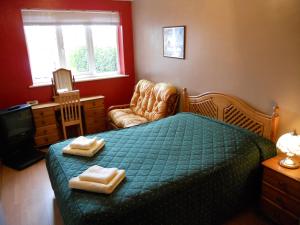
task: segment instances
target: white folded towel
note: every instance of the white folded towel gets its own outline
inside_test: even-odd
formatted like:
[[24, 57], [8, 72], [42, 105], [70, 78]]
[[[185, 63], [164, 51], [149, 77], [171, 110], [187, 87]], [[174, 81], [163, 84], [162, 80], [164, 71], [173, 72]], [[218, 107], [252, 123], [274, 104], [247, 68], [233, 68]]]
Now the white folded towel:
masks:
[[99, 183], [108, 184], [113, 178], [117, 173], [118, 169], [116, 168], [104, 168], [100, 166], [96, 165], [94, 165], [86, 170], [80, 175], [79, 176], [80, 180], [83, 181], [97, 182]]
[[96, 142], [96, 138], [92, 138], [92, 139], [82, 136], [80, 136], [78, 137], [71, 142], [70, 147], [76, 149], [83, 149], [87, 150], [91, 148], [95, 143]]
[[108, 194], [111, 194], [118, 185], [125, 177], [125, 170], [118, 170], [117, 173], [111, 181], [107, 184], [97, 183], [98, 182], [83, 181], [78, 177], [71, 178], [69, 181], [69, 187], [74, 189], [78, 189], [92, 192]]
[[76, 149], [71, 148], [70, 145], [67, 145], [67, 146], [63, 148], [63, 153], [68, 154], [82, 156], [92, 157], [93, 156], [105, 145], [105, 143], [104, 139], [99, 139], [101, 140], [97, 140], [95, 144], [89, 149], [88, 150]]

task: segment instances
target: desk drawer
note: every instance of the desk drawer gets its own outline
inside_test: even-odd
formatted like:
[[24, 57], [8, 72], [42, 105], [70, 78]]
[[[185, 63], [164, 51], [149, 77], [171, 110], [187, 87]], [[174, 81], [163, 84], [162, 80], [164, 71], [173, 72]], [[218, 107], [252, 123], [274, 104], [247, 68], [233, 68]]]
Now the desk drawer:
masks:
[[36, 130], [36, 131], [35, 135], [37, 136], [41, 136], [54, 134], [58, 134], [58, 130], [56, 124], [51, 125], [42, 127], [38, 127]]
[[87, 126], [86, 129], [86, 133], [88, 134], [92, 134], [101, 132], [105, 131], [105, 124], [103, 123], [104, 124], [99, 124]]
[[41, 119], [48, 116], [55, 116], [55, 112], [53, 108], [44, 108], [40, 109], [37, 109], [33, 110], [33, 115], [35, 119]]
[[300, 201], [294, 198], [292, 198], [282, 192], [277, 189], [275, 189], [267, 183], [263, 182], [262, 191], [262, 195], [278, 205], [278, 206], [291, 212], [297, 216], [300, 217]]
[[43, 136], [35, 137], [35, 142], [37, 146], [49, 145], [54, 143], [60, 140], [59, 135], [57, 134], [51, 134], [53, 135], [49, 135]]
[[271, 201], [266, 198], [262, 197], [261, 202], [262, 211], [276, 223], [282, 225], [298, 225], [299, 220], [298, 219], [296, 216], [283, 209], [279, 207]]
[[97, 100], [92, 100], [84, 102], [83, 101], [83, 105], [84, 109], [101, 108], [104, 108], [104, 103], [103, 99], [95, 99]]
[[45, 117], [41, 119], [35, 119], [35, 124], [36, 128], [41, 127], [42, 127], [50, 125], [56, 124], [56, 120], [55, 116], [49, 116]]
[[103, 118], [89, 118], [89, 119], [85, 121], [87, 127], [94, 126], [105, 125], [105, 119]]
[[283, 192], [295, 197], [295, 198], [300, 199], [300, 183], [290, 178], [279, 173], [273, 171], [268, 168], [264, 168], [263, 180], [268, 183], [277, 188]]
[[92, 118], [103, 118], [104, 120], [105, 116], [105, 112], [104, 108], [96, 108], [92, 109], [89, 109], [84, 111], [85, 115], [85, 120], [87, 121]]

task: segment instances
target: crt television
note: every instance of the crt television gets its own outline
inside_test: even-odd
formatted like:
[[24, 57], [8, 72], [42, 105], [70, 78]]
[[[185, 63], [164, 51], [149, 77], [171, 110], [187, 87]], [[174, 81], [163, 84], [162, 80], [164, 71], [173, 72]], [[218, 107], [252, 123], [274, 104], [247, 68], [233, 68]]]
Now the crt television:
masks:
[[36, 155], [36, 152], [34, 148], [34, 136], [35, 130], [31, 108], [31, 106], [27, 104], [21, 104], [6, 109], [0, 110], [0, 146], [1, 144], [0, 156], [3, 160], [8, 166], [13, 165], [12, 167], [24, 167], [24, 161], [27, 161], [33, 157], [33, 155]]
[[30, 105], [22, 104], [5, 109], [0, 111], [0, 128], [1, 146], [5, 147], [2, 148], [1, 155], [3, 157], [13, 153], [13, 151], [17, 151], [21, 144], [31, 142], [31, 144], [33, 139], [35, 130], [34, 128], [32, 114]]

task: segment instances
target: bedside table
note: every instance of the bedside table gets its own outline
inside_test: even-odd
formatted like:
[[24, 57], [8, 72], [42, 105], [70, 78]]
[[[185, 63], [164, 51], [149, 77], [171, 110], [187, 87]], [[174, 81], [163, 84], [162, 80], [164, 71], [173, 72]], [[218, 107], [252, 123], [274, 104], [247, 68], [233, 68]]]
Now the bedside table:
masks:
[[[261, 208], [264, 214], [276, 223], [282, 225], [300, 225], [300, 168], [296, 169], [288, 169], [280, 166], [279, 161], [286, 156], [284, 155], [279, 155], [263, 162], [263, 176], [262, 189], [261, 204]], [[294, 159], [300, 162], [300, 157]]]

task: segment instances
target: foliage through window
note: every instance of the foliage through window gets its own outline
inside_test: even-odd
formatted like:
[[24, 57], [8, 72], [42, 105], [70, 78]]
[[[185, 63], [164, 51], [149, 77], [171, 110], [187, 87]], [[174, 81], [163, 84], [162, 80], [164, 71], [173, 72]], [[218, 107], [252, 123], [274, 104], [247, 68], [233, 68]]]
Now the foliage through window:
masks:
[[119, 69], [118, 30], [118, 25], [112, 24], [75, 24], [56, 24], [52, 25], [46, 24], [24, 23], [24, 27], [31, 69], [33, 84], [42, 84], [51, 82], [52, 72], [59, 68], [66, 68], [71, 70], [76, 80], [90, 79], [107, 75], [116, 74], [120, 73]]

